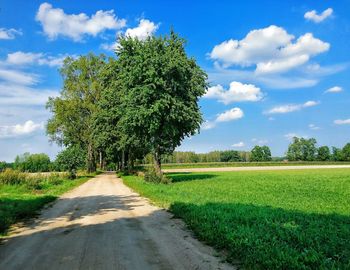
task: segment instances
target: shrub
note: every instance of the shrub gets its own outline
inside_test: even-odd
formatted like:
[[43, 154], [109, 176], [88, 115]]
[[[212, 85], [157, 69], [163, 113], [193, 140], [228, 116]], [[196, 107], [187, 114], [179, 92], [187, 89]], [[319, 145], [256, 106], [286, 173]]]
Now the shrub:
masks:
[[1, 173], [0, 174], [0, 184], [6, 184], [11, 185], [24, 184], [27, 179], [27, 175], [24, 173], [11, 169], [7, 168]]
[[159, 174], [157, 173], [153, 167], [147, 170], [144, 176], [144, 180], [147, 182], [155, 183], [160, 184], [158, 183], [166, 184], [170, 184], [172, 180], [165, 175], [163, 173]]

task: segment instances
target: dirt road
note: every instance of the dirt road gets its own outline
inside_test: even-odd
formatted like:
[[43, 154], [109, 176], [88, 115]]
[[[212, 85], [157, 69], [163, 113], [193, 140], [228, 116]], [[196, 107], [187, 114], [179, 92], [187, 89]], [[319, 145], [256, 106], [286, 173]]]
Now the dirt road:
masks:
[[17, 269], [48, 269], [52, 270], [57, 269], [134, 269], [233, 269], [229, 265], [221, 263], [213, 250], [194, 239], [184, 227], [181, 221], [171, 218], [171, 214], [151, 205], [145, 200], [125, 186], [114, 174], [104, 174], [98, 176], [63, 196], [50, 207], [42, 211], [41, 215], [36, 220], [22, 228], [17, 229], [0, 247], [0, 269], [8, 270]]
[[314, 169], [327, 169], [346, 168], [350, 168], [350, 165], [300, 165], [292, 166], [287, 165], [289, 166], [255, 166], [249, 167], [251, 166], [243, 167], [234, 167], [202, 168], [190, 168], [168, 169], [163, 169], [164, 172], [215, 172], [236, 171], [251, 171], [284, 170], [293, 170]]

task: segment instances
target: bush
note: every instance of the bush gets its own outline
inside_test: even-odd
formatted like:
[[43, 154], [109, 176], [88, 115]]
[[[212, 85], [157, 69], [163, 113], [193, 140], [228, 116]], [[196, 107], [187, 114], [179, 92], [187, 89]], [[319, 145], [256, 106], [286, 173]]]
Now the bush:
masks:
[[1, 173], [0, 174], [0, 184], [16, 185], [20, 184], [24, 184], [27, 179], [27, 175], [24, 173], [11, 169], [7, 168]]
[[14, 169], [21, 170], [19, 171], [34, 172], [47, 172], [50, 170], [51, 166], [50, 158], [45, 154], [43, 153], [37, 154], [23, 153], [25, 154], [16, 157], [14, 164]]
[[144, 176], [144, 180], [147, 182], [155, 183], [160, 184], [158, 183], [166, 184], [170, 184], [172, 180], [162, 173], [160, 174], [159, 175], [153, 167], [148, 169], [147, 170]]

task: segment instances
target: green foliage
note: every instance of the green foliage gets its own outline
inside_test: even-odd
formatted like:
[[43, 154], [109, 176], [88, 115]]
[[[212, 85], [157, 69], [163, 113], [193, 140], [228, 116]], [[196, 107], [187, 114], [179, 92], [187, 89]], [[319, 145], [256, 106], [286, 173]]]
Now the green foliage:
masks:
[[328, 146], [322, 146], [318, 148], [317, 153], [317, 160], [323, 161], [327, 161], [331, 159], [331, 155], [330, 150]]
[[93, 130], [94, 116], [97, 112], [97, 104], [100, 98], [102, 89], [101, 84], [101, 71], [105, 65], [105, 58], [103, 55], [97, 56], [91, 53], [86, 56], [81, 56], [76, 59], [69, 57], [66, 58], [60, 71], [63, 79], [64, 85], [59, 97], [48, 99], [47, 107], [51, 112], [53, 116], [48, 122], [47, 127], [47, 132], [51, 140], [65, 146], [72, 145], [77, 145], [86, 150], [87, 169], [91, 172], [96, 170], [96, 158], [97, 152], [93, 135]]
[[342, 157], [344, 161], [350, 161], [350, 143], [348, 143], [343, 147], [342, 152]]
[[14, 164], [14, 169], [21, 170], [19, 171], [34, 172], [46, 172], [50, 171], [51, 167], [51, 164], [50, 159], [47, 155], [43, 153], [37, 154], [31, 154], [27, 152], [22, 155], [18, 156], [16, 156]]
[[350, 227], [350, 178], [349, 169], [316, 170], [253, 172], [227, 172], [172, 174], [168, 175], [174, 182], [170, 185], [159, 185], [143, 182], [141, 177], [129, 176], [123, 177], [125, 183], [143, 196], [147, 197], [160, 206], [169, 208], [176, 216], [182, 218], [200, 239], [219, 249], [225, 250], [229, 261], [234, 262], [240, 261], [245, 269], [348, 269], [350, 264]]
[[122, 114], [119, 121], [123, 131], [128, 136], [134, 136], [144, 143], [143, 147], [150, 150], [154, 156], [156, 168], [159, 173], [161, 159], [161, 155], [173, 152], [185, 137], [193, 135], [199, 130], [202, 118], [198, 103], [198, 99], [204, 94], [207, 87], [205, 72], [196, 64], [195, 60], [187, 56], [184, 47], [186, 42], [171, 31], [170, 36], [162, 37], [150, 37], [145, 41], [129, 38], [120, 38], [117, 52], [119, 73], [121, 106]]
[[56, 158], [55, 163], [57, 170], [62, 171], [68, 171], [70, 174], [70, 178], [73, 179], [76, 177], [76, 171], [79, 169], [83, 169], [85, 168], [86, 152], [80, 147], [76, 145], [72, 146], [70, 146], [66, 148], [59, 153]]
[[344, 158], [343, 157], [342, 149], [336, 147], [332, 147], [332, 160], [335, 161], [343, 161]]
[[312, 138], [309, 139], [301, 138], [294, 137], [292, 142], [289, 146], [288, 148], [287, 155], [288, 160], [293, 161], [312, 161], [316, 159], [317, 148], [316, 147], [317, 142], [316, 139]]
[[149, 167], [145, 173], [144, 178], [144, 180], [147, 182], [159, 184], [169, 184], [171, 183], [171, 179], [166, 176], [166, 175], [162, 173], [160, 175], [152, 166], [150, 169]]
[[258, 146], [258, 145], [254, 147], [251, 152], [250, 159], [252, 161], [262, 162], [265, 161], [272, 161], [271, 152], [268, 146]]
[[12, 166], [12, 165], [4, 161], [0, 161], [0, 172], [4, 171], [6, 168], [11, 168]]
[[221, 151], [220, 154], [220, 161], [223, 162], [228, 162], [241, 161], [241, 159], [238, 151], [230, 150], [226, 150], [228, 151]]

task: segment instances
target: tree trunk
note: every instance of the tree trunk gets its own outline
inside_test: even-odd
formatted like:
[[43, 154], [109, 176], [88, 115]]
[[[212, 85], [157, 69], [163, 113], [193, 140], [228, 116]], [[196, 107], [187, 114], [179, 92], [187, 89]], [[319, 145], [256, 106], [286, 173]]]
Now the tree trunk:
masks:
[[120, 168], [123, 172], [125, 169], [125, 152], [123, 149], [122, 151], [121, 164], [121, 168]]
[[96, 171], [96, 167], [95, 156], [94, 150], [91, 143], [89, 143], [88, 148], [88, 154], [87, 169], [88, 173], [94, 172]]
[[162, 173], [161, 170], [161, 156], [158, 150], [159, 149], [155, 150], [154, 155], [154, 168], [157, 174], [160, 175]]
[[99, 161], [100, 165], [99, 163], [100, 167], [100, 170], [104, 169], [103, 168], [103, 164], [102, 151], [100, 151], [99, 154]]

